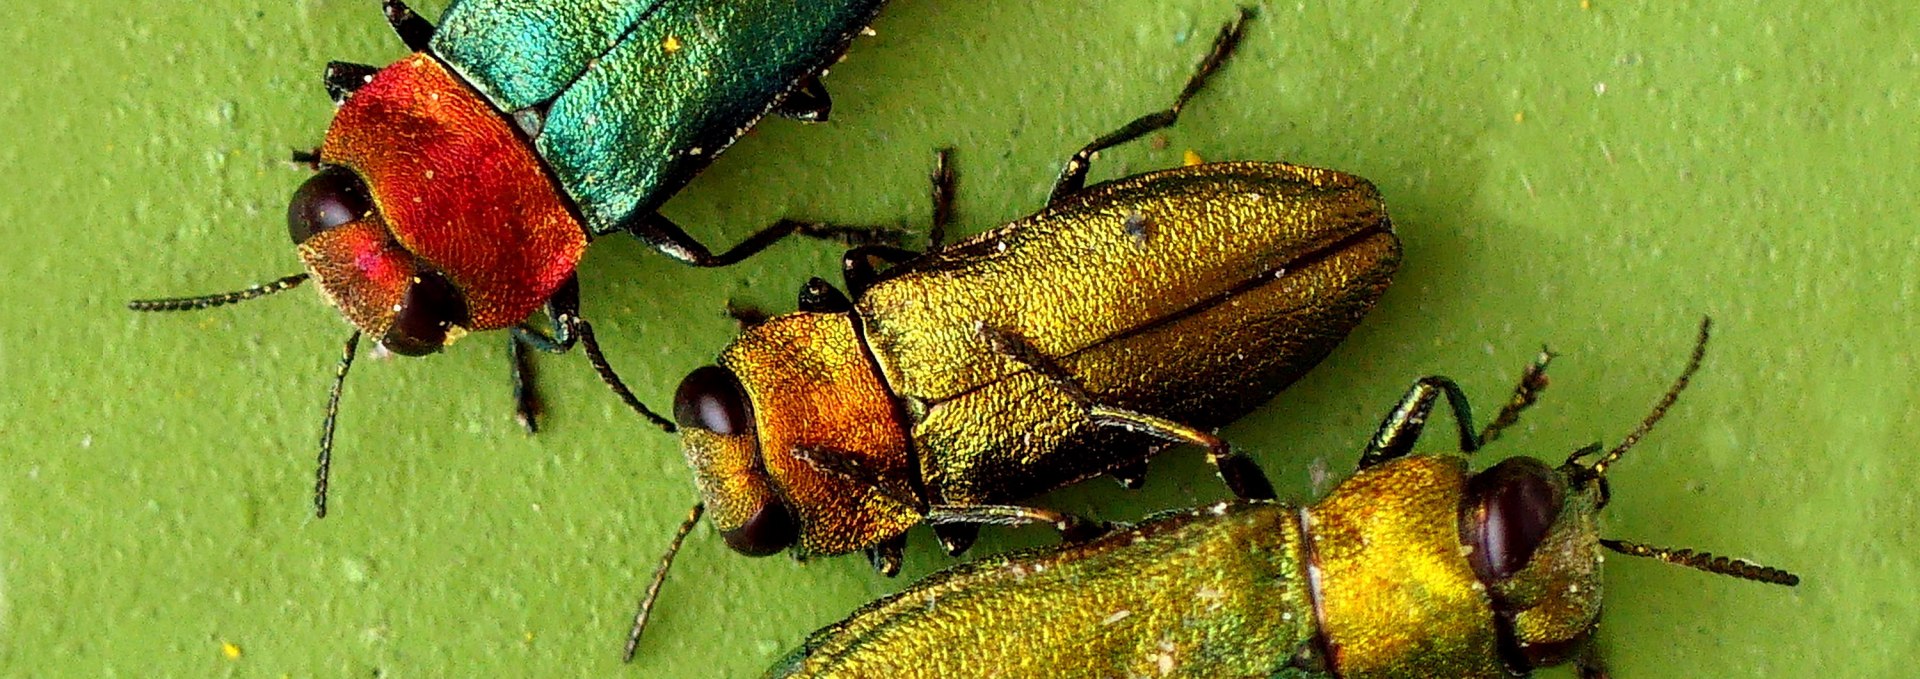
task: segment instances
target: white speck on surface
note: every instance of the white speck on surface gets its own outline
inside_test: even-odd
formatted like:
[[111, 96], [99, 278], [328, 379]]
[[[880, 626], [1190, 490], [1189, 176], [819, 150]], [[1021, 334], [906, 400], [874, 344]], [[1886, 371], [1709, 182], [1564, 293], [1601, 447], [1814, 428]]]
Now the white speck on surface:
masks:
[[1605, 82], [1601, 81], [1602, 82], [1596, 82], [1593, 89], [1596, 95], [1604, 95], [1607, 90], [1607, 86]]
[[1131, 616], [1131, 610], [1122, 609], [1114, 612], [1102, 619], [1101, 625], [1111, 625]]
[[93, 436], [89, 433], [81, 437], [80, 446], [83, 449], [90, 449], [93, 442]]

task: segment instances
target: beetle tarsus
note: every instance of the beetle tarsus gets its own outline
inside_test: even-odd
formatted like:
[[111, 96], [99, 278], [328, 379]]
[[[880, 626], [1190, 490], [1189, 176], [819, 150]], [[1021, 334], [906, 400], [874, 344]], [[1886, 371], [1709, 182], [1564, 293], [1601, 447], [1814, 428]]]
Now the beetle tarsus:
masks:
[[1509, 400], [1479, 434], [1479, 444], [1483, 446], [1499, 437], [1503, 430], [1517, 421], [1522, 411], [1532, 406], [1538, 400], [1539, 394], [1550, 384], [1546, 374], [1547, 366], [1556, 355], [1544, 346], [1533, 362], [1527, 367]]
[[1544, 348], [1523, 372], [1507, 403], [1486, 428], [1478, 431], [1474, 429], [1470, 400], [1454, 381], [1444, 376], [1425, 376], [1416, 381], [1398, 403], [1383, 419], [1360, 459], [1359, 468], [1364, 469], [1409, 454], [1422, 433], [1438, 397], [1444, 393], [1453, 412], [1459, 432], [1460, 452], [1472, 453], [1498, 437], [1504, 429], [1517, 421], [1524, 410], [1537, 402], [1539, 394], [1550, 384], [1545, 373], [1554, 354]]

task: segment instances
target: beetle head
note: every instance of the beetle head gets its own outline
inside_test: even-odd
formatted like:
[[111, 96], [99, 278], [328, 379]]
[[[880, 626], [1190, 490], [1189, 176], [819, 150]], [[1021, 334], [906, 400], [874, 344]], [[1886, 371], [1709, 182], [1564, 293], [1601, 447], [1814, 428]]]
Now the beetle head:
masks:
[[290, 234], [323, 293], [355, 326], [397, 353], [416, 355], [435, 352], [467, 331], [506, 328], [524, 321], [572, 275], [586, 244], [585, 233], [528, 145], [495, 109], [429, 54], [417, 53], [371, 74], [344, 96], [314, 163], [318, 171], [296, 191], [288, 209]]
[[871, 546], [905, 531], [924, 515], [914, 488], [907, 452], [907, 434], [892, 400], [853, 327], [854, 319], [847, 313], [799, 313], [776, 317], [746, 330], [723, 353], [718, 365], [697, 369], [682, 382], [674, 405], [684, 452], [715, 525], [735, 549], [748, 554], [768, 554], [794, 545], [799, 555], [843, 553]]
[[788, 548], [798, 539], [798, 528], [781, 498], [774, 493], [761, 460], [752, 406], [738, 378], [728, 368], [707, 365], [688, 374], [675, 394], [674, 415], [685, 453], [710, 516], [730, 547], [744, 554], [756, 556], [772, 554]]
[[1701, 364], [1711, 323], [1703, 321], [1695, 347], [1686, 368], [1643, 422], [1617, 446], [1602, 455], [1599, 443], [1576, 451], [1557, 469], [1530, 457], [1509, 458], [1468, 480], [1460, 514], [1460, 534], [1476, 577], [1487, 588], [1501, 622], [1502, 649], [1508, 668], [1521, 672], [1570, 660], [1585, 648], [1598, 623], [1601, 606], [1601, 567], [1604, 549], [1637, 556], [1647, 556], [1733, 577], [1792, 586], [1799, 578], [1784, 571], [1685, 550], [1667, 550], [1600, 538], [1597, 516], [1611, 498], [1605, 472], [1664, 416]]

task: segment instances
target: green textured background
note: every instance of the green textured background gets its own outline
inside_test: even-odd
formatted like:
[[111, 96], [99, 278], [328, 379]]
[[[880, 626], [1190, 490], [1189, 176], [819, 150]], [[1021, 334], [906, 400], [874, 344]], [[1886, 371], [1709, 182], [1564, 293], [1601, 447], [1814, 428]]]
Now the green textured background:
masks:
[[[326, 59], [387, 63], [402, 52], [369, 0], [11, 3], [0, 11], [0, 90], [4, 327], [0, 343], [0, 674], [50, 676], [743, 676], [858, 604], [905, 584], [873, 577], [859, 556], [806, 563], [735, 557], [704, 527], [691, 539], [636, 667], [615, 664], [635, 593], [694, 495], [675, 443], [621, 409], [577, 355], [543, 361], [549, 431], [529, 439], [512, 423], [500, 337], [472, 338], [440, 357], [361, 362], [342, 406], [332, 519], [312, 520], [307, 496], [320, 409], [345, 324], [308, 290], [197, 315], [134, 315], [121, 306], [129, 297], [227, 290], [298, 269], [280, 217], [301, 173], [282, 161], [288, 149], [316, 143], [331, 111], [317, 79]], [[1145, 144], [1107, 155], [1102, 177], [1174, 165], [1188, 148], [1210, 159], [1283, 159], [1356, 171], [1382, 187], [1406, 244], [1406, 268], [1375, 314], [1322, 368], [1227, 434], [1266, 463], [1286, 492], [1307, 497], [1316, 471], [1342, 476], [1381, 413], [1416, 374], [1450, 373], [1490, 408], [1541, 341], [1564, 353], [1545, 401], [1493, 452], [1549, 455], [1625, 434], [1678, 368], [1701, 313], [1719, 321], [1705, 371], [1664, 426], [1614, 472], [1613, 535], [1750, 556], [1804, 574], [1799, 590], [1764, 587], [1622, 557], [1609, 562], [1606, 641], [1619, 676], [1888, 676], [1911, 671], [1920, 625], [1915, 327], [1920, 239], [1912, 223], [1920, 132], [1920, 10], [1880, 3], [1710, 3], [1684, 12], [1661, 3], [1563, 2], [1396, 2], [1373, 11], [1269, 2], [1240, 54], [1159, 150]], [[925, 170], [936, 145], [958, 147], [961, 230], [972, 232], [1037, 209], [1060, 160], [1083, 140], [1166, 101], [1233, 5], [1225, 0], [897, 1], [828, 81], [838, 105], [828, 126], [769, 121], [667, 207], [695, 233], [723, 244], [780, 215], [924, 225]], [[663, 407], [682, 373], [712, 358], [734, 331], [719, 309], [730, 298], [785, 310], [803, 277], [832, 271], [832, 247], [792, 243], [734, 270], [691, 271], [621, 239], [596, 246], [583, 267], [585, 309], [641, 397]], [[1095, 482], [1042, 500], [1119, 519], [1224, 494], [1190, 451], [1163, 459], [1140, 494]], [[914, 535], [908, 577], [947, 563], [923, 533]], [[990, 531], [982, 550], [1049, 541], [1040, 531]]]

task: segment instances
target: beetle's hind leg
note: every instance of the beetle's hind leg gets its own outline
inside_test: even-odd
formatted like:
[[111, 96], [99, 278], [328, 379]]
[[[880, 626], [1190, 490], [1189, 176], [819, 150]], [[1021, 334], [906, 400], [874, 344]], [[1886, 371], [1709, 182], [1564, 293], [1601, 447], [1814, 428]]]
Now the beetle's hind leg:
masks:
[[1067, 161], [1050, 194], [1047, 204], [1052, 204], [1083, 188], [1092, 158], [1099, 151], [1131, 141], [1154, 131], [1173, 126], [1188, 102], [1206, 83], [1236, 48], [1243, 34], [1244, 25], [1252, 15], [1251, 9], [1242, 8], [1236, 18], [1223, 27], [1216, 38], [1208, 55], [1201, 63], [1169, 108], [1142, 116], [1115, 130], [1097, 138], [1081, 149]]
[[1086, 408], [1089, 416], [1097, 425], [1124, 429], [1145, 434], [1171, 442], [1192, 444], [1208, 449], [1208, 458], [1231, 491], [1241, 499], [1273, 499], [1277, 496], [1264, 472], [1251, 458], [1236, 452], [1217, 435], [1155, 415], [1096, 402], [1075, 379], [1060, 366], [1017, 334], [982, 324], [979, 333], [996, 351], [1026, 365], [1046, 378], [1071, 398]]

